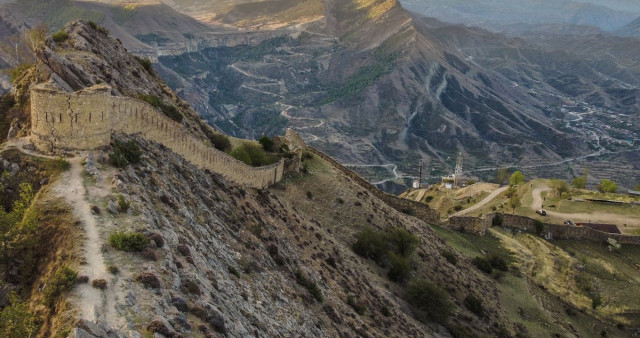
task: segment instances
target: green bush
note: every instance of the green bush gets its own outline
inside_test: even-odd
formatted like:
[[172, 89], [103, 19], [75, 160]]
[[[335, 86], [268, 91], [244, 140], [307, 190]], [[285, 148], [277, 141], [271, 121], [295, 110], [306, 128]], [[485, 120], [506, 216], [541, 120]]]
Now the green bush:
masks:
[[137, 98], [148, 103], [161, 111], [164, 115], [177, 122], [181, 122], [184, 116], [180, 112], [175, 106], [168, 104], [164, 103], [161, 98], [155, 95], [151, 94], [146, 95], [140, 94]]
[[138, 145], [133, 141], [123, 142], [116, 140], [113, 145], [113, 150], [109, 156], [109, 161], [114, 165], [119, 168], [123, 168], [130, 164], [135, 164], [139, 163], [141, 158], [142, 152]]
[[147, 73], [152, 74], [153, 74], [153, 68], [151, 60], [147, 58], [136, 57], [136, 59], [145, 70]]
[[476, 266], [479, 270], [485, 273], [490, 274], [493, 272], [493, 268], [489, 260], [483, 257], [476, 257], [472, 260], [472, 264]]
[[359, 233], [356, 241], [352, 247], [355, 253], [361, 256], [375, 261], [381, 263], [387, 250], [387, 245], [384, 233], [376, 231], [370, 228], [366, 228]]
[[28, 302], [21, 302], [15, 292], [12, 292], [9, 296], [9, 305], [0, 311], [0, 336], [5, 337], [24, 338], [35, 337], [39, 329], [40, 324], [39, 324], [36, 316], [29, 311], [29, 306]]
[[216, 134], [212, 134], [209, 138], [215, 148], [221, 151], [226, 152], [230, 150], [231, 150], [231, 144], [230, 140], [226, 135], [222, 134], [214, 133]]
[[245, 142], [244, 143], [232, 151], [230, 155], [238, 160], [243, 162], [246, 164], [256, 167], [268, 165], [276, 162], [280, 159], [275, 155], [271, 156], [265, 152], [265, 150], [260, 146], [253, 143]]
[[449, 251], [443, 251], [442, 254], [443, 257], [450, 263], [455, 266], [457, 263], [457, 257], [453, 252]]
[[487, 259], [490, 263], [493, 269], [494, 269], [505, 272], [508, 271], [508, 266], [506, 260], [499, 256], [494, 254], [492, 254], [487, 257]]
[[484, 317], [484, 308], [482, 303], [483, 303], [482, 299], [479, 298], [474, 295], [470, 294], [464, 299], [464, 304], [467, 309], [473, 313], [480, 317]]
[[321, 291], [316, 282], [306, 277], [300, 270], [296, 270], [295, 275], [297, 283], [302, 286], [305, 287], [314, 298], [317, 301], [321, 303], [323, 302], [323, 296]]
[[148, 245], [150, 241], [148, 237], [142, 233], [136, 232], [129, 233], [117, 231], [110, 235], [109, 240], [110, 245], [115, 248], [122, 251], [135, 252], [140, 252], [144, 250]]
[[265, 135], [266, 136], [262, 136], [258, 141], [261, 145], [265, 151], [269, 152], [273, 152], [274, 150], [274, 144], [273, 140], [269, 137]]
[[9, 71], [10, 79], [11, 83], [15, 84], [23, 77], [25, 73], [33, 67], [33, 64], [27, 63], [23, 63], [15, 67], [10, 69]]
[[599, 306], [603, 303], [602, 302], [601, 295], [597, 293], [595, 293], [591, 296], [592, 300], [592, 307], [594, 310]]
[[417, 314], [417, 318], [423, 321], [432, 320], [441, 324], [447, 321], [453, 312], [454, 304], [450, 301], [449, 296], [445, 290], [427, 280], [422, 279], [412, 280], [405, 292], [405, 300], [413, 307]]
[[57, 43], [61, 43], [65, 41], [69, 38], [69, 36], [67, 32], [63, 30], [60, 30], [52, 35], [52, 39]]
[[408, 279], [410, 275], [412, 269], [412, 265], [410, 259], [394, 252], [390, 251], [387, 255], [388, 260], [389, 270], [387, 274], [390, 280], [397, 282], [402, 282]]
[[76, 271], [68, 267], [63, 267], [58, 269], [44, 290], [45, 301], [47, 306], [52, 307], [56, 299], [65, 292], [72, 289], [76, 283], [78, 276]]
[[419, 242], [418, 238], [414, 235], [410, 233], [406, 230], [401, 228], [394, 228], [393, 230], [389, 231], [387, 235], [387, 239], [395, 253], [396, 253], [406, 258], [410, 256], [415, 250]]
[[125, 213], [129, 210], [131, 203], [125, 199], [125, 197], [121, 194], [119, 194], [118, 197], [118, 207], [120, 211]]

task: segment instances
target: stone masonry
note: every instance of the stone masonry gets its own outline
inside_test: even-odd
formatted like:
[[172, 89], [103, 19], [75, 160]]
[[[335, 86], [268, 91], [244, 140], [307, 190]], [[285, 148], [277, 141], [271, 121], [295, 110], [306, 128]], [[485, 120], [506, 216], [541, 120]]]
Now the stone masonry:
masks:
[[195, 165], [219, 174], [232, 181], [244, 186], [261, 189], [280, 181], [284, 173], [284, 161], [269, 166], [259, 167], [252, 167], [218, 150], [194, 137], [180, 124], [168, 118], [148, 103], [128, 97], [111, 96], [111, 88], [105, 85], [98, 85], [72, 93], [63, 92], [53, 85], [41, 84], [31, 88], [31, 98], [32, 142], [40, 151], [51, 152], [58, 150], [89, 150], [107, 146], [111, 143], [111, 133], [137, 134], [149, 140], [163, 144]]

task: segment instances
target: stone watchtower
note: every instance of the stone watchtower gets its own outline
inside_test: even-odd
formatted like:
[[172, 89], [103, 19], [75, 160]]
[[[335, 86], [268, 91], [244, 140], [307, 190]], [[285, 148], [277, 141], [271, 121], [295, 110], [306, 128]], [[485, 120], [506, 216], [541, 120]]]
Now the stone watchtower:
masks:
[[113, 125], [111, 111], [106, 109], [111, 98], [111, 87], [104, 85], [98, 85], [73, 93], [62, 92], [59, 88], [51, 84], [41, 84], [34, 86], [31, 90], [31, 112], [32, 132], [31, 141], [39, 150], [48, 152], [64, 149], [87, 150], [109, 145], [110, 141], [110, 135]]

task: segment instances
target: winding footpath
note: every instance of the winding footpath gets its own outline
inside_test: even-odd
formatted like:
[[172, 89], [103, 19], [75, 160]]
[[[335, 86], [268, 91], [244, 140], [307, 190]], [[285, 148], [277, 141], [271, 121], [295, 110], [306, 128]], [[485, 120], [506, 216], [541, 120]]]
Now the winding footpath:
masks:
[[[112, 327], [114, 323], [123, 326], [126, 324], [123, 318], [119, 316], [116, 310], [117, 295], [122, 292], [114, 282], [112, 276], [108, 271], [104, 262], [105, 258], [102, 252], [103, 243], [99, 229], [99, 221], [92, 211], [91, 206], [87, 199], [87, 191], [84, 185], [82, 161], [85, 157], [77, 156], [69, 159], [70, 169], [62, 174], [52, 187], [52, 191], [57, 198], [64, 199], [72, 209], [74, 217], [81, 222], [84, 228], [85, 236], [82, 246], [82, 262], [78, 269], [78, 274], [88, 276], [91, 280], [102, 279], [107, 281], [108, 288], [106, 292], [93, 287], [89, 284], [77, 284], [75, 301], [80, 313], [80, 318], [97, 323], [107, 323]], [[51, 159], [56, 157], [43, 155], [23, 148], [23, 145], [30, 143], [27, 137], [7, 142], [4, 147], [14, 147], [27, 155]]]

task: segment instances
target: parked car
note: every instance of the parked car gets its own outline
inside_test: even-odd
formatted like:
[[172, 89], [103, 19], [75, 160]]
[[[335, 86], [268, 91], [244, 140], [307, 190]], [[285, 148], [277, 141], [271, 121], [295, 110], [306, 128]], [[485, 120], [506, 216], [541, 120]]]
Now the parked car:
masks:
[[538, 209], [540, 210], [536, 210], [536, 213], [540, 215], [545, 216], [547, 215], [546, 211], [543, 209]]
[[565, 220], [564, 223], [566, 225], [573, 226], [575, 227], [576, 225], [573, 221], [569, 220]]

